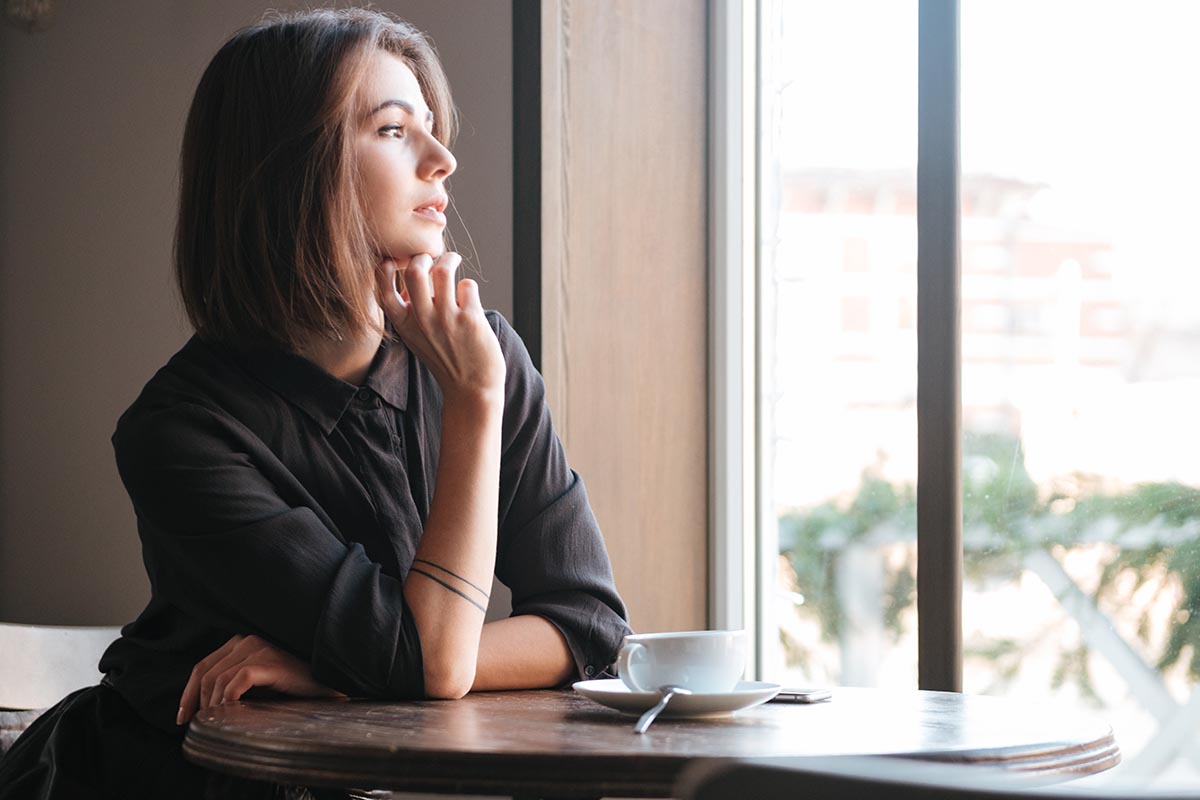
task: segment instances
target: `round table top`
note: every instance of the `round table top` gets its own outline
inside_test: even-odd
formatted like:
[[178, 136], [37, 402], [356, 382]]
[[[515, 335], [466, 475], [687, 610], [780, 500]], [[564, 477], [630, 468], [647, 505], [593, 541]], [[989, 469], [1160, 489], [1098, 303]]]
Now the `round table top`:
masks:
[[458, 701], [387, 702], [346, 700], [295, 700], [242, 702], [205, 710], [193, 719], [184, 744], [185, 756], [202, 766], [244, 776], [293, 784], [462, 793], [579, 797], [618, 796], [668, 796], [680, 771], [692, 759], [850, 755], [891, 755], [998, 766], [1067, 778], [1101, 771], [1118, 763], [1120, 754], [1108, 724], [1079, 709], [952, 693], [839, 688], [828, 703], [812, 704], [770, 703], [720, 718], [657, 720], [644, 736], [631, 733], [636, 716], [606, 708], [570, 690], [521, 691], [471, 694]]

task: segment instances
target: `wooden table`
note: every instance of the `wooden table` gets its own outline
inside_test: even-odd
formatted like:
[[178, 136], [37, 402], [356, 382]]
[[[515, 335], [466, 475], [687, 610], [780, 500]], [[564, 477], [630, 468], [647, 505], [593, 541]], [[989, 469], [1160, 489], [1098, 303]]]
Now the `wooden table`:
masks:
[[771, 703], [714, 720], [657, 720], [646, 735], [632, 734], [633, 717], [601, 706], [571, 691], [529, 691], [471, 694], [459, 701], [393, 703], [368, 701], [301, 700], [244, 702], [202, 711], [192, 722], [183, 746], [186, 757], [205, 767], [247, 777], [292, 784], [528, 797], [666, 797], [683, 767], [692, 759], [820, 755], [900, 755], [922, 759], [994, 765], [1066, 778], [1103, 771], [1119, 762], [1118, 748], [1108, 724], [1076, 709], [949, 693], [840, 688], [829, 703], [810, 705]]

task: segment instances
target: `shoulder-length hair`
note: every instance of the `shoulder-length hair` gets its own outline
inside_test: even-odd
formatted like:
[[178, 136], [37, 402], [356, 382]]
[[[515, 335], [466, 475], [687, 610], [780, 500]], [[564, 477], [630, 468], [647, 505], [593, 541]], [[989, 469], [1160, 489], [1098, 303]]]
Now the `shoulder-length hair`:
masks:
[[347, 338], [379, 324], [370, 316], [368, 300], [375, 287], [376, 242], [364, 216], [352, 135], [358, 122], [353, 96], [376, 49], [399, 56], [413, 72], [434, 117], [434, 136], [449, 148], [457, 130], [457, 116], [444, 72], [430, 41], [411, 25], [385, 13], [362, 9], [323, 9], [289, 14], [273, 13], [229, 39], [211, 61], [200, 80], [186, 122], [180, 162], [180, 200], [174, 247], [175, 274], [189, 320], [200, 337], [238, 346], [275, 346], [295, 352], [317, 339]]

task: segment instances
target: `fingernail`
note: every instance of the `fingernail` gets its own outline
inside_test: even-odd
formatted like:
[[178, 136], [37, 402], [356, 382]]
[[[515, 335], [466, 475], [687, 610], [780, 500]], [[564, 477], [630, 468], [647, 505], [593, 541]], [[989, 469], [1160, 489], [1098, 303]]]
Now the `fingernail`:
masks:
[[178, 710], [176, 720], [176, 725], [182, 725], [183, 721], [184, 711], [181, 706]]

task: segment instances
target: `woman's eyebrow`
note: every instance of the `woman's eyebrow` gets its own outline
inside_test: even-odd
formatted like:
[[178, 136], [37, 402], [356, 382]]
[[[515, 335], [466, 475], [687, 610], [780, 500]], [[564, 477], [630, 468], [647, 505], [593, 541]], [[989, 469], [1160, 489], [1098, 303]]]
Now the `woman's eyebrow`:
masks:
[[[387, 108], [392, 107], [398, 107], [405, 111], [412, 116], [416, 116], [416, 110], [412, 103], [405, 100], [397, 99], [390, 99], [384, 101], [368, 113], [367, 119], [373, 118], [377, 114]], [[432, 111], [426, 111], [426, 121], [432, 124], [434, 121], [434, 115]]]

